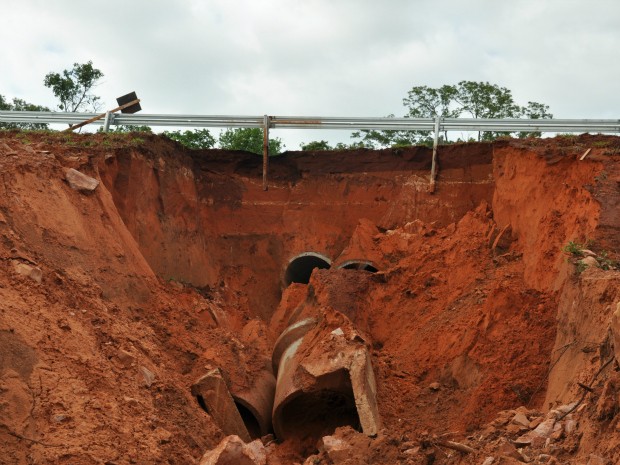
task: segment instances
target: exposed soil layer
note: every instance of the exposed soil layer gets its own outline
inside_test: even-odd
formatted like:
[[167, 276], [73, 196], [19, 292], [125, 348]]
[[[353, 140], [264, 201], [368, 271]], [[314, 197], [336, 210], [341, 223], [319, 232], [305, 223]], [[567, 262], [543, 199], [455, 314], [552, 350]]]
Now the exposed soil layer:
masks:
[[[350, 394], [328, 391], [291, 406], [286, 421], [296, 433], [282, 441], [266, 441], [269, 464], [306, 463], [477, 463], [518, 463], [510, 447], [537, 463], [586, 463], [594, 457], [620, 464], [620, 385], [611, 319], [620, 302], [620, 272], [616, 269], [620, 242], [620, 139], [601, 135], [440, 146], [437, 191], [428, 193], [431, 151], [421, 147], [377, 151], [289, 152], [270, 160], [269, 191], [262, 191], [260, 156], [215, 150], [194, 152], [158, 136], [105, 134], [70, 135], [0, 131], [0, 461], [4, 464], [121, 464], [198, 463], [205, 451], [215, 448], [225, 435], [189, 391], [194, 381], [218, 366], [233, 393], [250, 393], [261, 373], [272, 370], [271, 352], [277, 338], [290, 322], [314, 314], [336, 328], [346, 316], [370, 347], [383, 429], [375, 439], [360, 434]], [[577, 426], [543, 442], [518, 443], [526, 427], [514, 427], [513, 416], [520, 412], [532, 422], [584, 396], [571, 416]], [[74, 190], [64, 178], [71, 167], [101, 182], [92, 193]], [[324, 257], [331, 266], [308, 273], [302, 264], [287, 272], [290, 263], [298, 256]], [[348, 447], [341, 455], [316, 441], [336, 428], [335, 437]], [[580, 264], [583, 246], [571, 255], [562, 250], [570, 242], [587, 245], [596, 264]], [[446, 438], [475, 450], [462, 453], [444, 445]]]

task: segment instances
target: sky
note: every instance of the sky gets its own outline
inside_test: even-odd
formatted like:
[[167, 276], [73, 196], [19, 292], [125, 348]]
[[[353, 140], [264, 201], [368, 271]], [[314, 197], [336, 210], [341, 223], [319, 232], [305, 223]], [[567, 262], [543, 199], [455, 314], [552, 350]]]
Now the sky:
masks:
[[[55, 109], [58, 104], [51, 90], [43, 86], [44, 75], [90, 61], [106, 75], [94, 92], [101, 97], [105, 108], [116, 107], [116, 97], [135, 90], [142, 101], [143, 113], [222, 115], [330, 116], [379, 117], [406, 113], [401, 101], [412, 87], [423, 85], [434, 87], [466, 80], [485, 81], [510, 89], [518, 105], [533, 101], [548, 104], [555, 118], [620, 118], [620, 1], [614, 0], [194, 0], [3, 0], [0, 41], [0, 94], [10, 99], [16, 97]], [[301, 142], [321, 139], [351, 143], [350, 132], [280, 129], [271, 131], [272, 137], [280, 137], [290, 151], [298, 149]]]

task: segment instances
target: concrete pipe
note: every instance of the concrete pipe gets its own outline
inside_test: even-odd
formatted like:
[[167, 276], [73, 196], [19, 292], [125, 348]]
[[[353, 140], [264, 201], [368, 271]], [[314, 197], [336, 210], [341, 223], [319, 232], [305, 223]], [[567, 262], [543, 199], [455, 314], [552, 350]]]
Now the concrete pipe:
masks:
[[298, 283], [308, 284], [312, 271], [316, 268], [323, 269], [327, 269], [331, 267], [331, 260], [326, 256], [313, 252], [305, 252], [298, 255], [289, 261], [284, 276], [284, 286], [287, 287], [293, 282]]
[[350, 269], [367, 271], [375, 274], [378, 270], [376, 266], [370, 261], [366, 260], [347, 260], [339, 265], [338, 268], [343, 269]]
[[[371, 436], [376, 435], [380, 427], [376, 396], [376, 386], [369, 354], [364, 342], [344, 315], [339, 316], [348, 323], [334, 329], [325, 324], [310, 329], [301, 337], [296, 339], [292, 337], [286, 339], [288, 346], [283, 342], [280, 347], [279, 363], [273, 411], [273, 424], [276, 435], [282, 439], [293, 436], [302, 439], [308, 437], [317, 438], [332, 433], [337, 426], [349, 425]], [[289, 329], [292, 335], [296, 329]]]
[[191, 392], [196, 398], [199, 404], [213, 419], [226, 435], [235, 434], [247, 442], [265, 435], [271, 432], [271, 417], [275, 388], [275, 378], [271, 372], [263, 370], [255, 377], [251, 388], [238, 392], [230, 389], [218, 367], [211, 370], [192, 385]]

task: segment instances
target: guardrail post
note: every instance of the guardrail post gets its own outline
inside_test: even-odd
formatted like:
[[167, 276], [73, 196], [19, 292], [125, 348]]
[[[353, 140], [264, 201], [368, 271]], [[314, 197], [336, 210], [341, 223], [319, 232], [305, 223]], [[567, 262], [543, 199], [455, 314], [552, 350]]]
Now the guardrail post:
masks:
[[263, 190], [266, 191], [268, 190], [268, 180], [267, 180], [269, 152], [269, 132], [270, 118], [268, 115], [264, 115], [263, 122], [263, 185]]
[[110, 125], [111, 121], [111, 113], [112, 112], [108, 111], [105, 116], [103, 126], [103, 132], [108, 132], [109, 130]]
[[429, 192], [433, 194], [435, 190], [436, 166], [437, 152], [439, 135], [440, 125], [440, 117], [436, 116], [435, 120], [434, 133], [434, 141], [433, 148], [431, 169], [430, 180]]

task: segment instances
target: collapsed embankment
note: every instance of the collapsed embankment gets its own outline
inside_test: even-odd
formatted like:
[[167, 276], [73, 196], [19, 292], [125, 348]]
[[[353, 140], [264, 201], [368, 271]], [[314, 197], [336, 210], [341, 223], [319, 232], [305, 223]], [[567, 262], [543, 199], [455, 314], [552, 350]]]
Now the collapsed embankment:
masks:
[[[375, 151], [289, 153], [271, 160], [268, 192], [262, 191], [260, 158], [245, 153], [191, 152], [155, 136], [98, 135], [50, 136], [7, 132], [0, 141], [0, 439], [6, 446], [5, 463], [194, 463], [223, 437], [222, 427], [202, 410], [190, 387], [209, 370], [219, 367], [231, 391], [241, 403], [259, 377], [272, 369], [271, 352], [282, 330], [304, 315], [321, 315], [324, 323], [346, 328], [343, 318], [352, 322], [371, 354], [382, 430], [376, 439], [363, 444], [367, 463], [478, 463], [472, 456], [430, 454], [437, 445], [421, 438], [457, 431], [458, 438], [482, 429], [501, 410], [524, 406], [544, 410], [576, 399], [612, 350], [607, 327], [620, 297], [617, 272], [591, 267], [578, 275], [561, 248], [571, 240], [585, 243], [588, 238], [598, 258], [620, 250], [618, 138], [586, 137], [441, 147], [437, 192], [427, 193], [430, 151], [422, 147]], [[618, 458], [618, 443], [602, 438], [592, 440], [602, 428], [615, 428], [618, 417], [589, 422], [586, 414], [596, 417], [596, 397], [593, 394], [579, 433], [590, 440], [563, 450], [560, 446], [553, 454], [566, 461], [593, 454]], [[269, 445], [270, 463], [291, 463], [314, 453], [318, 430], [293, 433], [281, 444]], [[72, 167], [102, 181], [91, 194], [74, 191], [65, 181], [66, 170]], [[498, 435], [476, 445], [482, 462]], [[333, 427], [343, 424], [339, 418], [324, 418]], [[600, 384], [613, 373], [613, 367], [598, 377]], [[313, 266], [323, 259], [326, 269], [313, 271]]]

